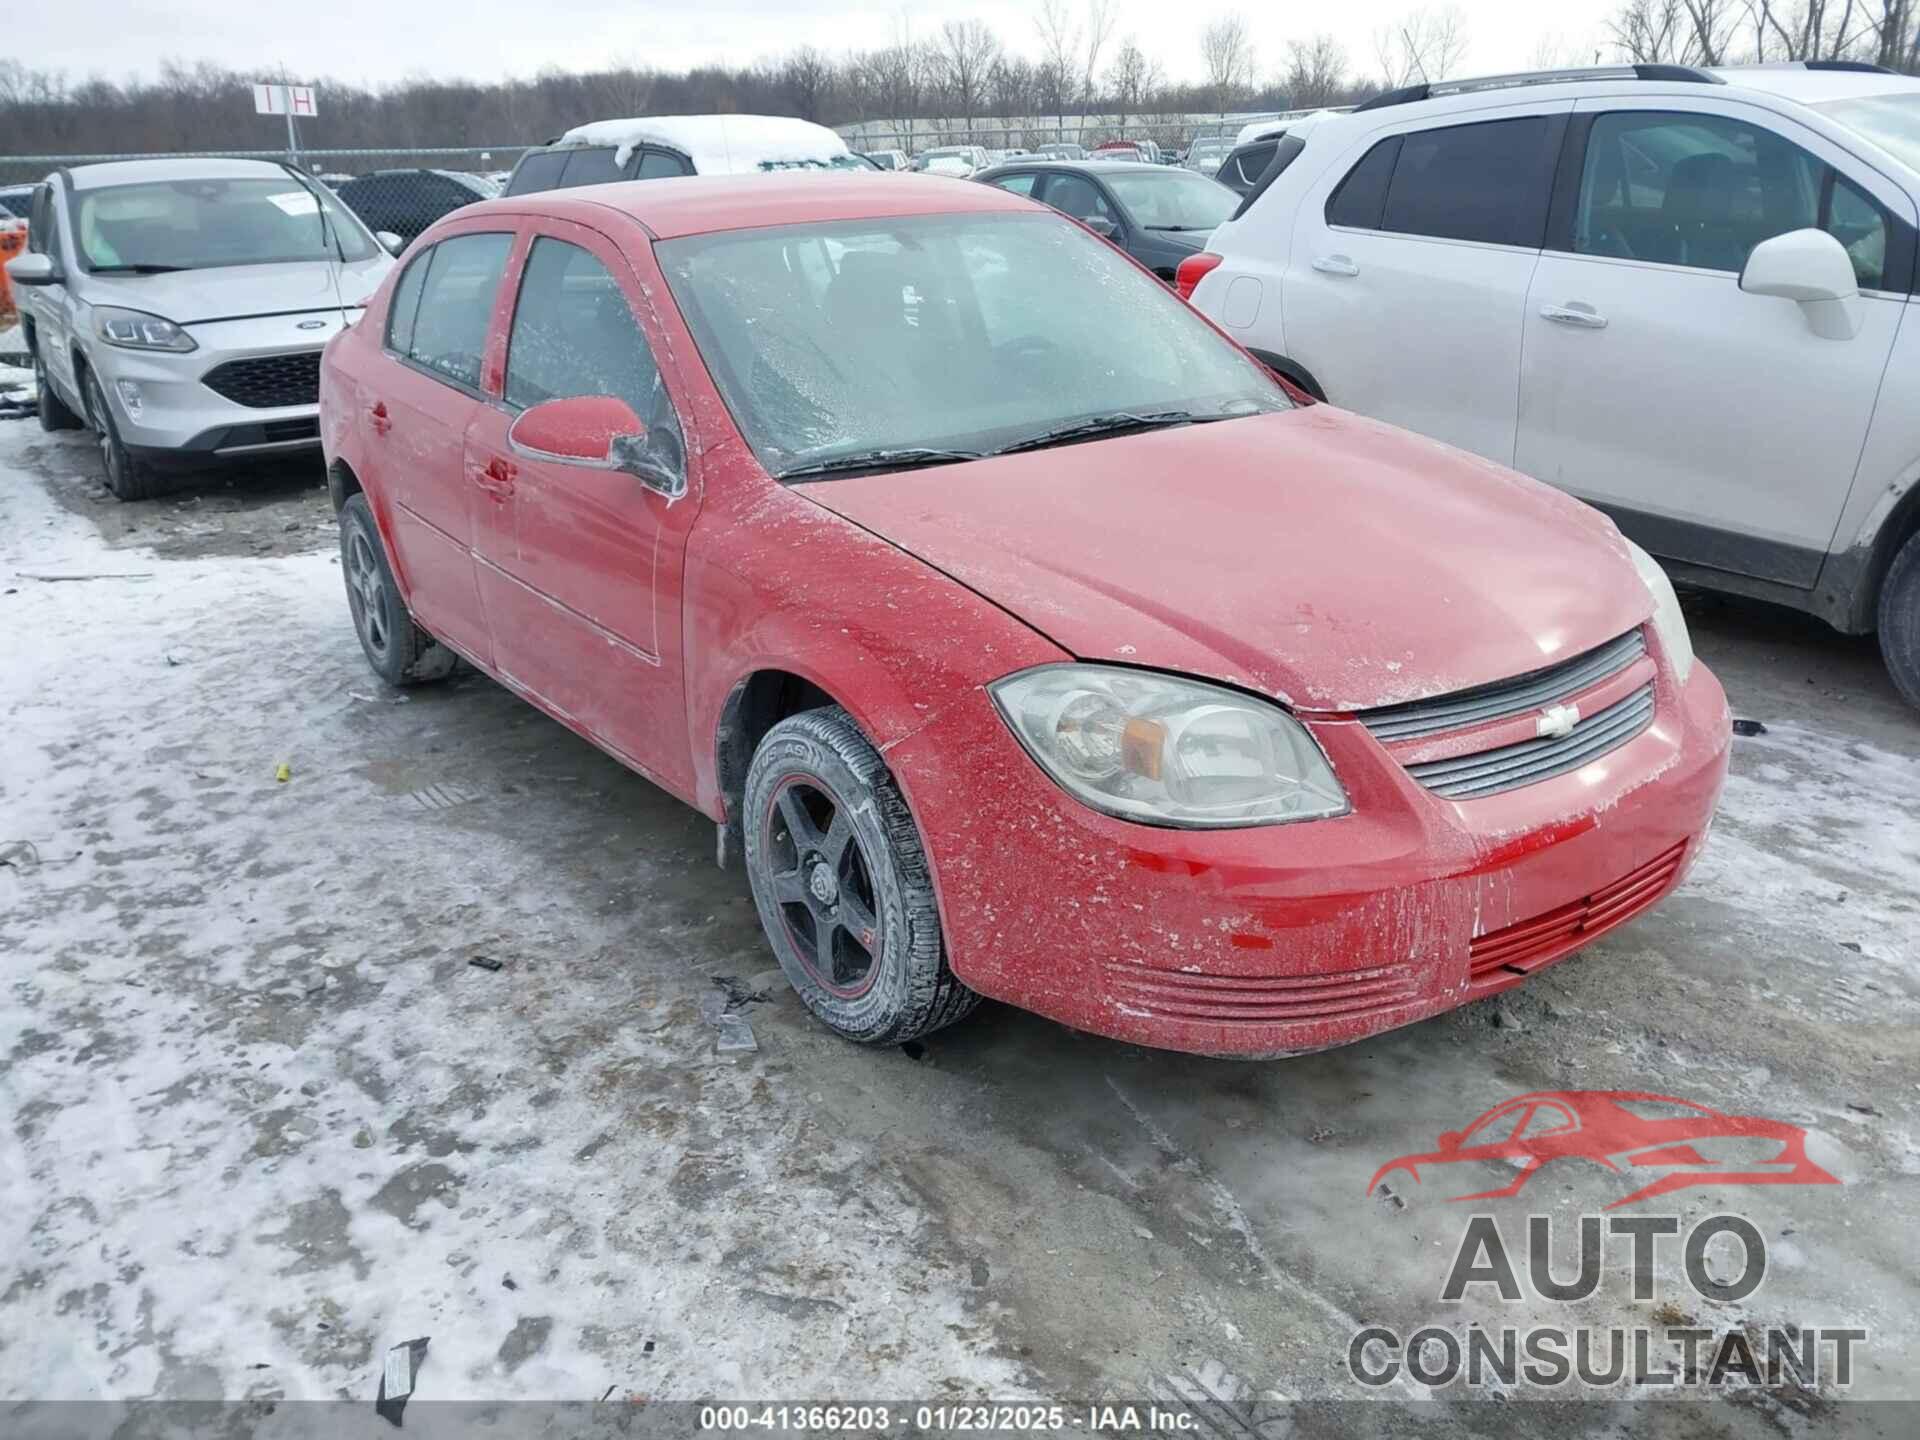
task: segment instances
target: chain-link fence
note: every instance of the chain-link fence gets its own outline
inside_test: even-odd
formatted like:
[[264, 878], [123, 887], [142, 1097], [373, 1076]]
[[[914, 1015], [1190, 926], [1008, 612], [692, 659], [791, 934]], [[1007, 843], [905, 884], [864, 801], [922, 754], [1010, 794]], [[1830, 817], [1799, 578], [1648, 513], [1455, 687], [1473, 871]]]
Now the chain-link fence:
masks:
[[243, 158], [292, 163], [333, 190], [372, 230], [393, 232], [408, 242], [443, 215], [466, 204], [498, 194], [527, 145], [510, 145], [398, 150], [303, 150], [293, 155], [285, 151], [237, 150], [221, 152], [0, 156], [0, 208], [27, 218], [31, 189], [56, 169], [105, 162], [158, 159]]
[[1319, 111], [1292, 110], [1209, 115], [1126, 115], [1118, 113], [1018, 118], [990, 117], [978, 119], [887, 120], [843, 126], [840, 132], [850, 148], [864, 152], [899, 150], [912, 157], [931, 149], [975, 145], [990, 152], [1035, 151], [1046, 145], [1076, 145], [1089, 152], [1099, 145], [1120, 141], [1152, 142], [1164, 160], [1183, 153], [1197, 140], [1233, 140], [1250, 122], [1283, 122]]

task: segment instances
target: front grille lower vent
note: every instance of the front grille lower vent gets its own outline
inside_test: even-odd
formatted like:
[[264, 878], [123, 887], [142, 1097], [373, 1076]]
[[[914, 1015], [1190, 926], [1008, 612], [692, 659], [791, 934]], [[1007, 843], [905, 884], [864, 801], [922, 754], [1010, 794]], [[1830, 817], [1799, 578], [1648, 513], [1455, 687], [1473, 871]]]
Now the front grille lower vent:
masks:
[[1450, 799], [1477, 798], [1536, 783], [1579, 768], [1634, 739], [1648, 728], [1654, 717], [1654, 689], [1650, 683], [1579, 722], [1564, 736], [1544, 737], [1452, 759], [1409, 765], [1408, 772], [1430, 791]]
[[202, 378], [202, 383], [231, 402], [251, 408], [276, 408], [317, 403], [321, 352], [316, 350], [232, 360], [212, 369]]
[[1485, 686], [1364, 712], [1359, 717], [1376, 739], [1384, 743], [1414, 739], [1465, 728], [1547, 707], [1605, 680], [1627, 668], [1647, 652], [1643, 632], [1637, 628], [1612, 641], [1549, 668]]

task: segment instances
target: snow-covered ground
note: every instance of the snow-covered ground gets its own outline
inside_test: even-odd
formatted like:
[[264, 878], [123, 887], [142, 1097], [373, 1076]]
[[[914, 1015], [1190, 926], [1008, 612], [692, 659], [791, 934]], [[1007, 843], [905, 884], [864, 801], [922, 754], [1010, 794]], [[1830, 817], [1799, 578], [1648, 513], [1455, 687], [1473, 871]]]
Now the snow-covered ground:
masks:
[[[1659, 910], [1509, 997], [1331, 1054], [1260, 1067], [1157, 1054], [1085, 1037], [992, 1005], [915, 1057], [849, 1048], [812, 1026], [772, 969], [740, 876], [713, 869], [711, 826], [479, 677], [400, 697], [377, 686], [357, 650], [311, 490], [230, 519], [257, 541], [221, 554], [195, 528], [226, 524], [211, 501], [124, 508], [98, 498], [87, 440], [0, 421], [0, 1279], [0, 1397], [373, 1397], [388, 1346], [430, 1335], [423, 1397], [1134, 1395], [1206, 1386], [1337, 1396], [1353, 1323], [1431, 1319], [1461, 1208], [1364, 1202], [1368, 1174], [1511, 1094], [1550, 1088], [1652, 1089], [1804, 1125], [1842, 1187], [1690, 1194], [1687, 1213], [1738, 1208], [1769, 1235], [1775, 1268], [1758, 1297], [1701, 1321], [1868, 1325], [1863, 1390], [1919, 1399], [1920, 1291], [1911, 1258], [1920, 1208], [1920, 721], [1899, 709], [1866, 646], [1750, 609], [1699, 606], [1698, 648], [1767, 734], [1741, 740], [1714, 842], [1682, 892]], [[1536, 1200], [1567, 1217], [1605, 1202], [1603, 1176], [1556, 1176]], [[746, 1002], [758, 1051], [720, 1052], [712, 1006]]]

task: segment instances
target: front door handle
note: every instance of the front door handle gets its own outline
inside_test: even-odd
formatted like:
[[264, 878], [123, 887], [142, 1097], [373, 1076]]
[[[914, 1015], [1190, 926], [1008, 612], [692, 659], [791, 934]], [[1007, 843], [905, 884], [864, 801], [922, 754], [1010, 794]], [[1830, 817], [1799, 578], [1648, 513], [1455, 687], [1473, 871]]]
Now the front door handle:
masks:
[[469, 467], [470, 478], [483, 490], [496, 498], [505, 498], [513, 493], [517, 470], [509, 462], [495, 456], [485, 467], [474, 465]]
[[1540, 313], [1542, 317], [1556, 322], [1581, 328], [1604, 329], [1609, 322], [1591, 306], [1580, 302], [1571, 302], [1564, 306], [1548, 304], [1542, 307]]
[[369, 416], [371, 427], [377, 435], [386, 435], [390, 430], [393, 423], [383, 402], [377, 402], [369, 409]]
[[1345, 277], [1357, 276], [1359, 270], [1356, 264], [1343, 253], [1316, 257], [1311, 263], [1314, 270], [1331, 275]]

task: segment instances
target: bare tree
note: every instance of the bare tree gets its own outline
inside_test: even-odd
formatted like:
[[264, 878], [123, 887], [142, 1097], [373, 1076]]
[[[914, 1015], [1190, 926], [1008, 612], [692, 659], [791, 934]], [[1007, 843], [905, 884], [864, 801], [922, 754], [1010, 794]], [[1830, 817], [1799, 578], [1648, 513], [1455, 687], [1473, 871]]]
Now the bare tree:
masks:
[[1237, 12], [1217, 18], [1204, 28], [1201, 37], [1201, 54], [1207, 87], [1213, 101], [1212, 108], [1224, 116], [1229, 101], [1252, 84], [1255, 65], [1254, 53], [1245, 18]]
[[970, 140], [975, 115], [986, 92], [988, 79], [1001, 53], [1001, 43], [990, 27], [978, 19], [965, 21], [951, 20], [944, 24], [934, 44], [946, 89], [964, 117]]
[[1086, 20], [1082, 31], [1084, 60], [1084, 67], [1081, 78], [1083, 103], [1089, 107], [1092, 102], [1094, 82], [1100, 59], [1111, 36], [1115, 23], [1115, 0], [1086, 0]]
[[1147, 97], [1160, 89], [1164, 80], [1161, 66], [1140, 47], [1130, 34], [1122, 43], [1106, 75], [1107, 93], [1113, 100], [1118, 113], [1120, 128], [1123, 133], [1129, 116], [1143, 114]]
[[1041, 98], [1058, 119], [1064, 136], [1064, 113], [1071, 101], [1078, 69], [1079, 29], [1073, 20], [1068, 0], [1043, 0], [1034, 19], [1040, 42], [1037, 81]]
[[1574, 68], [1599, 63], [1600, 47], [1571, 40], [1562, 34], [1555, 32], [1541, 35], [1530, 55], [1529, 68], [1542, 71]]
[[1626, 0], [1607, 25], [1611, 40], [1627, 60], [1639, 63], [1714, 65], [1724, 62], [1732, 40], [1735, 21], [1733, 0]]
[[995, 114], [1006, 117], [1027, 115], [1035, 109], [1039, 90], [1036, 80], [1036, 66], [1022, 57], [1003, 55], [994, 65], [988, 77], [987, 91]]
[[779, 86], [788, 102], [800, 118], [816, 122], [820, 120], [836, 88], [837, 78], [834, 65], [827, 55], [813, 46], [804, 46], [790, 54], [780, 65]]
[[1454, 75], [1467, 50], [1465, 21], [1458, 7], [1450, 5], [1440, 8], [1424, 8], [1410, 13], [1375, 33], [1374, 48], [1386, 87], [1392, 89], [1419, 82], [1434, 82]]
[[1291, 108], [1313, 108], [1337, 104], [1346, 90], [1347, 59], [1343, 48], [1333, 36], [1321, 32], [1303, 41], [1290, 42], [1288, 62], [1283, 82], [1286, 92], [1286, 105]]

